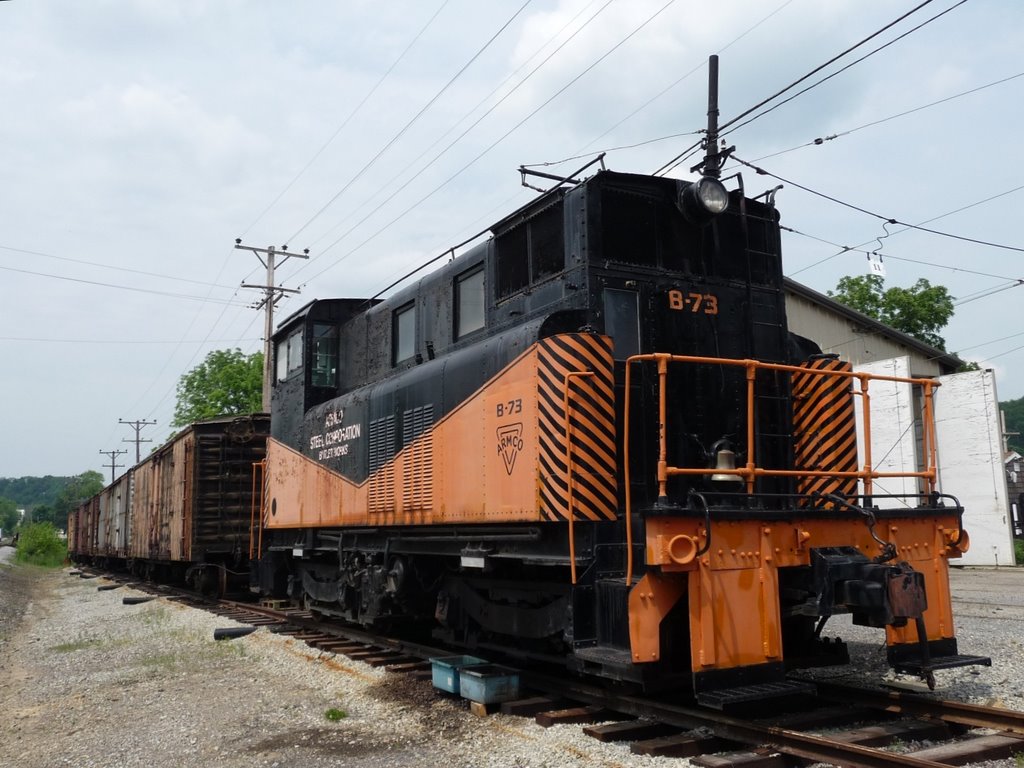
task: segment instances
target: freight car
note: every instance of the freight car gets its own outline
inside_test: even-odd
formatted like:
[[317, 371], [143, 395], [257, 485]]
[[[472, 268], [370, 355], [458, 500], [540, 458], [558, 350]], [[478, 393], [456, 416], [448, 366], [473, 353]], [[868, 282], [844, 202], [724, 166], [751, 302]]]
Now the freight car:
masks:
[[137, 575], [160, 581], [185, 583], [204, 591], [224, 593], [232, 584], [246, 585], [253, 496], [253, 464], [264, 459], [270, 416], [258, 415], [220, 418], [192, 424], [68, 515], [69, 555], [77, 562], [94, 564], [109, 568], [124, 568]]
[[919, 469], [906, 473], [907, 494], [883, 494], [867, 440], [858, 455], [857, 430], [870, 435], [870, 386], [879, 382], [787, 331], [777, 210], [772, 195], [748, 198], [739, 175], [727, 186], [710, 175], [693, 182], [603, 170], [584, 180], [561, 184], [492, 226], [492, 237], [386, 300], [315, 300], [281, 324], [273, 339], [276, 371], [259, 528], [253, 543], [253, 590], [289, 599], [315, 612], [370, 624], [428, 625], [444, 640], [470, 648], [492, 648], [646, 686], [691, 686], [701, 703], [717, 706], [802, 688], [784, 677], [788, 667], [848, 662], [847, 648], [821, 633], [828, 617], [851, 612], [855, 623], [884, 629], [890, 664], [933, 681], [934, 670], [989, 661], [958, 653], [946, 567], [968, 547], [959, 502], [937, 491], [931, 380], [899, 379], [916, 390]]

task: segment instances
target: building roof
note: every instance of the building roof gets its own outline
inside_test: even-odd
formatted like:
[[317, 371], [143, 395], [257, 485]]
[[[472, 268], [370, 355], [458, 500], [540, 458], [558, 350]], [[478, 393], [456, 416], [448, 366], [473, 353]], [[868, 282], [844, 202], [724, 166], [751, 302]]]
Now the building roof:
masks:
[[836, 314], [844, 316], [854, 323], [882, 336], [887, 337], [928, 357], [935, 360], [941, 365], [955, 371], [965, 365], [965, 361], [954, 354], [948, 353], [853, 309], [788, 277], [784, 277], [785, 290], [799, 296], [812, 303], [817, 304]]

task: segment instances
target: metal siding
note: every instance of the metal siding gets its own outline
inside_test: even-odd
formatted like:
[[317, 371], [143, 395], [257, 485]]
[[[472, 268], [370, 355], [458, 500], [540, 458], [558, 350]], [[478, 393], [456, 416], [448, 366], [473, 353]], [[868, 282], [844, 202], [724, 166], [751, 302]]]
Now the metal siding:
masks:
[[824, 352], [836, 353], [856, 366], [866, 365], [904, 356], [909, 359], [908, 375], [923, 377], [939, 375], [942, 371], [938, 363], [927, 356], [880, 334], [857, 327], [847, 318], [787, 291], [786, 298], [786, 312], [789, 330], [816, 342]]
[[940, 489], [958, 497], [965, 509], [964, 525], [971, 538], [971, 547], [959, 562], [965, 565], [1013, 565], [1013, 550], [1007, 499], [1006, 478], [1003, 470], [1000, 419], [994, 374], [991, 370], [965, 372], [939, 377], [941, 384], [935, 398], [938, 446]]

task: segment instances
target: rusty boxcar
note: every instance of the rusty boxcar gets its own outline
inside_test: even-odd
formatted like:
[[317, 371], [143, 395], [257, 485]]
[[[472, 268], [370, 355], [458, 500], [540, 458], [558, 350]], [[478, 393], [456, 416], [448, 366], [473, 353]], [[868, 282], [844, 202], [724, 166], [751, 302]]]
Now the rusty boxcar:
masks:
[[224, 416], [190, 425], [69, 515], [69, 553], [75, 561], [123, 567], [137, 575], [168, 581], [180, 581], [210, 591], [224, 591], [234, 575], [244, 581], [248, 554], [253, 490], [253, 463], [263, 459], [269, 426], [269, 415]]

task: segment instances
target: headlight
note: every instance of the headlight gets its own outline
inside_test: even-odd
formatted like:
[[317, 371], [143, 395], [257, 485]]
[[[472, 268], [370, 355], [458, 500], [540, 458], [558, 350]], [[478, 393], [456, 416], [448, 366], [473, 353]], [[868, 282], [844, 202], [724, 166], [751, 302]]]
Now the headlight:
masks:
[[682, 188], [679, 194], [679, 208], [687, 219], [692, 223], [698, 225], [703, 225], [726, 210], [729, 204], [729, 193], [721, 182], [714, 178], [706, 176]]
[[727, 209], [729, 201], [728, 193], [723, 184], [716, 179], [709, 177], [703, 177], [695, 183], [697, 198], [708, 212], [713, 215], [718, 215]]

